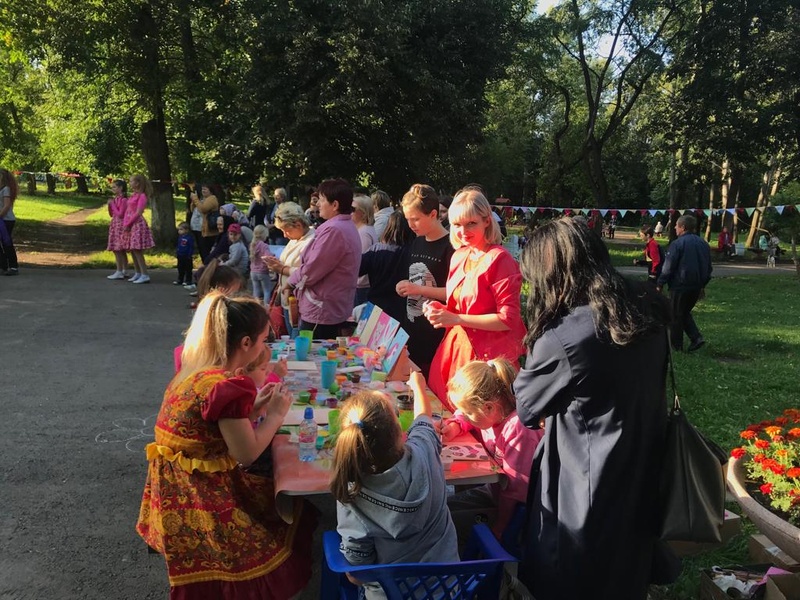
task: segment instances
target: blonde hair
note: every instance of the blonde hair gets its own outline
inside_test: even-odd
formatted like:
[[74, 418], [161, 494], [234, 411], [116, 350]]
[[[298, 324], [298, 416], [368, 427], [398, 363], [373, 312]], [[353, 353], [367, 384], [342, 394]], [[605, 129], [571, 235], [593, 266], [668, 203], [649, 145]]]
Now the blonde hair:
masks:
[[454, 249], [458, 249], [463, 245], [456, 235], [453, 223], [471, 217], [488, 218], [489, 223], [486, 228], [485, 237], [489, 244], [498, 244], [502, 242], [502, 236], [499, 226], [493, 216], [493, 212], [487, 199], [480, 191], [470, 189], [457, 194], [448, 210], [448, 218], [451, 224], [450, 237], [451, 243]]
[[175, 376], [178, 381], [185, 379], [188, 375], [203, 369], [224, 367], [242, 340], [248, 336], [254, 342], [267, 328], [268, 318], [265, 308], [257, 299], [244, 296], [231, 298], [218, 291], [214, 290], [204, 297], [200, 302], [187, 332], [181, 357], [182, 370]]
[[131, 176], [131, 180], [137, 184], [138, 192], [144, 193], [149, 201], [153, 196], [153, 188], [151, 183], [148, 178], [141, 174], [135, 174]]
[[333, 463], [333, 473], [330, 486], [332, 494], [336, 500], [344, 504], [352, 502], [359, 495], [364, 475], [382, 473], [398, 462], [403, 455], [402, 432], [392, 400], [385, 394], [374, 391], [362, 391], [349, 398], [340, 409], [340, 428], [334, 452]]
[[374, 225], [374, 202], [370, 197], [362, 194], [353, 196], [353, 211], [358, 210], [362, 212], [364, 216], [364, 220], [366, 224], [371, 226]]
[[249, 363], [245, 367], [245, 373], [252, 373], [262, 365], [271, 361], [272, 354], [270, 349], [264, 347], [256, 359]]
[[250, 188], [254, 198], [259, 204], [264, 205], [266, 204], [268, 198], [262, 185], [256, 185]]
[[308, 219], [304, 211], [300, 205], [294, 202], [288, 201], [279, 205], [275, 214], [275, 220], [291, 226], [298, 225], [308, 228], [310, 224]]
[[517, 373], [510, 362], [503, 358], [498, 358], [488, 361], [471, 361], [457, 371], [448, 383], [448, 395], [452, 403], [465, 412], [482, 415], [486, 414], [485, 406], [487, 402], [494, 402], [500, 404], [506, 415], [516, 409], [516, 401], [513, 392], [513, 384]]
[[255, 250], [256, 246], [259, 241], [264, 242], [267, 238], [269, 230], [265, 225], [257, 225], [253, 231], [253, 236], [251, 241], [249, 250], [250, 254], [250, 259], [251, 263], [256, 260], [259, 258], [255, 255]]

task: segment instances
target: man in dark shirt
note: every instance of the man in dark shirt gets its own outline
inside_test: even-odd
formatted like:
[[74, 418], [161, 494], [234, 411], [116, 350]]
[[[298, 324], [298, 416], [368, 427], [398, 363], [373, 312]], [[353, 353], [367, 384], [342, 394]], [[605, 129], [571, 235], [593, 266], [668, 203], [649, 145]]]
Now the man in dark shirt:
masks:
[[669, 284], [669, 292], [673, 313], [673, 320], [671, 330], [671, 342], [674, 349], [680, 351], [683, 347], [683, 332], [685, 331], [691, 341], [687, 351], [692, 352], [703, 346], [705, 342], [690, 312], [702, 295], [706, 284], [710, 281], [712, 269], [709, 245], [696, 234], [696, 219], [690, 215], [684, 215], [677, 220], [675, 228], [678, 237], [669, 245], [661, 274], [658, 279], [657, 289], [660, 291], [665, 284]]

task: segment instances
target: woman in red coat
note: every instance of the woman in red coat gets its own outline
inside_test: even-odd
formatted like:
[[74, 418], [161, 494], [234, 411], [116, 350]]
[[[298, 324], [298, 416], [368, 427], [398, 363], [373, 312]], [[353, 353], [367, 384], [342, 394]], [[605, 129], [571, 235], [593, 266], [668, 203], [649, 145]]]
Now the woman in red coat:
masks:
[[500, 245], [501, 236], [497, 222], [493, 219], [490, 205], [480, 190], [468, 189], [457, 194], [449, 210], [451, 244], [456, 250], [451, 260], [447, 286], [447, 306], [433, 300], [425, 306], [425, 315], [436, 328], [444, 327], [448, 330], [433, 359], [430, 372], [429, 387], [449, 409], [446, 391], [448, 381], [459, 368], [473, 360], [488, 360], [503, 356], [517, 368], [523, 351], [522, 341], [526, 331], [521, 317], [520, 298], [522, 278], [518, 264], [508, 251]]

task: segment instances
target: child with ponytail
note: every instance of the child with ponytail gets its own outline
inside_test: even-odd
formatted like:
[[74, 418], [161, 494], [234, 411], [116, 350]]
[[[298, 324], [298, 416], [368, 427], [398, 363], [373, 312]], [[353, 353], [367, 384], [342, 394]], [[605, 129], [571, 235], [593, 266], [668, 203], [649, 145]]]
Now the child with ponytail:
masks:
[[[385, 394], [373, 391], [360, 392], [349, 399], [341, 409], [340, 431], [335, 449], [331, 490], [337, 502], [337, 530], [342, 538], [341, 549], [347, 560], [354, 565], [417, 562], [459, 562], [455, 529], [446, 505], [446, 487], [443, 467], [440, 458], [441, 442], [432, 422], [430, 402], [425, 393], [424, 378], [416, 371], [409, 382], [415, 397], [415, 418], [405, 442], [392, 400]], [[366, 599], [384, 598], [379, 584], [364, 584]], [[358, 581], [348, 575], [352, 582], [359, 585]]]

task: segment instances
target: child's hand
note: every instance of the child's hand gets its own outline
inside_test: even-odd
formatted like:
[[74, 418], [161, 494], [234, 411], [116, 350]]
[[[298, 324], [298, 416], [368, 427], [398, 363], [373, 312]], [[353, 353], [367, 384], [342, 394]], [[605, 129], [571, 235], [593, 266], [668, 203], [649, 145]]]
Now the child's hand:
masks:
[[250, 414], [250, 419], [255, 420], [260, 416], [262, 416], [264, 407], [270, 400], [273, 393], [273, 389], [276, 384], [272, 383], [267, 384], [258, 391], [253, 407]]
[[288, 371], [288, 366], [286, 358], [281, 358], [276, 362], [272, 364], [272, 373], [278, 377], [282, 379], [287, 375]]
[[457, 437], [461, 434], [461, 427], [457, 420], [453, 419], [447, 419], [444, 423], [441, 431], [443, 440], [445, 442], [451, 441]]
[[424, 414], [430, 417], [432, 413], [431, 403], [425, 390], [425, 380], [420, 372], [415, 371], [410, 374], [409, 385], [414, 395], [414, 414], [415, 418], [420, 415]]
[[445, 306], [440, 302], [436, 301], [429, 301], [423, 305], [423, 314], [433, 326], [435, 328], [452, 327], [460, 323], [459, 315], [447, 310]]
[[399, 296], [404, 297], [411, 295], [416, 295], [416, 291], [417, 285], [412, 283], [408, 280], [402, 280], [396, 284], [396, 292]]
[[426, 381], [423, 374], [419, 371], [412, 371], [410, 374], [408, 384], [411, 389], [416, 393], [417, 389], [418, 390], [423, 392], [426, 386]]

